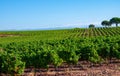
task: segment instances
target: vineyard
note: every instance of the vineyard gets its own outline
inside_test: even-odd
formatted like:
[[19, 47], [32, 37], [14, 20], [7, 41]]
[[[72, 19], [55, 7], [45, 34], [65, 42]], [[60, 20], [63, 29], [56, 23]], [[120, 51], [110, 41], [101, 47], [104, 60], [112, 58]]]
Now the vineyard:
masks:
[[91, 28], [85, 29], [77, 28], [73, 29], [57, 30], [37, 31], [4, 31], [2, 32], [1, 30], [0, 35], [0, 43], [3, 43], [1, 44], [6, 43], [4, 44], [14, 42], [19, 42], [24, 41], [22, 42], [29, 41], [34, 41], [43, 40], [41, 41], [46, 40], [60, 40], [68, 38], [82, 38], [80, 37], [84, 38], [91, 37], [89, 38], [93, 37], [108, 36], [116, 36], [120, 35], [120, 27], [111, 27], [107, 28]]
[[60, 67], [70, 67], [70, 69], [69, 70], [77, 66], [78, 67], [82, 67], [84, 70], [84, 67], [81, 62], [85, 61], [86, 62], [90, 63], [90, 66], [97, 65], [102, 65], [100, 64], [105, 63], [107, 64], [112, 62], [113, 61], [118, 61], [119, 63], [120, 55], [120, 28], [118, 27], [110, 27], [108, 28], [93, 28], [83, 29], [79, 28], [62, 30], [57, 30], [37, 31], [1, 31], [0, 34], [0, 72], [2, 73], [14, 75], [15, 74], [22, 74], [25, 70], [27, 68], [35, 68], [36, 70], [40, 68], [45, 69], [41, 71], [47, 70], [48, 71], [49, 71], [49, 67], [53, 67], [56, 69], [58, 69]]

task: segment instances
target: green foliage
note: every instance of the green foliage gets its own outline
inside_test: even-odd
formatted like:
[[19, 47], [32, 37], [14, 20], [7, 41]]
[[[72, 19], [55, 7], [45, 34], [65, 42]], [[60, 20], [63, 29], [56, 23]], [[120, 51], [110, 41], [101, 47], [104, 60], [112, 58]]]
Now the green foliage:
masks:
[[94, 24], [90, 24], [89, 27], [90, 28], [95, 28], [95, 25]]
[[96, 48], [91, 47], [90, 56], [88, 60], [94, 63], [100, 63], [102, 61], [101, 57], [100, 57], [95, 49]]
[[24, 71], [25, 66], [25, 62], [22, 62], [20, 57], [18, 57], [20, 56], [12, 53], [13, 54], [11, 54], [6, 52], [2, 54], [1, 59], [1, 66], [0, 66], [2, 70], [2, 72], [8, 73], [11, 74], [22, 74]]
[[106, 20], [105, 20], [101, 22], [101, 25], [106, 26], [111, 26], [110, 22]]
[[50, 52], [50, 57], [52, 64], [56, 66], [56, 67], [61, 65], [63, 61], [62, 58], [60, 58], [56, 51], [52, 50], [48, 52]]
[[119, 59], [120, 59], [120, 52], [118, 51], [119, 47], [118, 43], [113, 43], [110, 45], [111, 57], [113, 57]]
[[116, 24], [116, 28], [120, 22], [120, 18], [116, 17], [112, 17], [114, 18], [110, 19], [110, 23], [112, 24]]
[[109, 58], [110, 52], [110, 48], [109, 44], [105, 43], [101, 43], [98, 47], [99, 47], [98, 52], [98, 53], [101, 57], [105, 59], [105, 58]]
[[39, 31], [13, 32], [5, 32], [8, 34], [20, 34], [24, 36], [20, 37], [8, 37], [0, 38], [0, 71], [7, 73], [12, 73], [10, 74], [17, 73], [22, 73], [26, 67], [32, 67], [30, 66], [37, 68], [48, 68], [51, 64], [55, 66], [56, 67], [62, 65], [62, 63], [66, 62], [68, 64], [77, 64], [79, 60], [85, 60], [89, 61], [93, 63], [98, 63], [102, 62], [103, 59], [108, 59], [108, 60], [113, 58], [120, 59], [120, 34], [119, 36], [120, 32], [119, 33], [120, 28], [118, 27], [114, 28], [98, 28], [86, 29], [82, 29], [76, 28], [78, 29], [62, 30], [43, 31]]

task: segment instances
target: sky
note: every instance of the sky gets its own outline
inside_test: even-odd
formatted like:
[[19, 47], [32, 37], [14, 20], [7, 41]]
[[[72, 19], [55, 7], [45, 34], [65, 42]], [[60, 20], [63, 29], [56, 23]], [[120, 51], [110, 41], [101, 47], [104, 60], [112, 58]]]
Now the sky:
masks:
[[120, 17], [120, 0], [0, 0], [0, 30], [21, 30], [38, 29], [55, 28], [81, 27], [86, 27], [90, 24], [95, 24], [96, 26], [101, 24], [101, 21], [110, 19], [113, 17]]

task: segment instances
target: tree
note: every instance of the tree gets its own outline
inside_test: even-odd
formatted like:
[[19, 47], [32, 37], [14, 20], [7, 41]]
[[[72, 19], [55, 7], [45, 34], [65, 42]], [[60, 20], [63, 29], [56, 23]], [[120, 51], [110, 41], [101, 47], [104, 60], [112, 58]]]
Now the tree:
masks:
[[90, 28], [94, 28], [96, 26], [94, 24], [90, 24], [89, 27]]
[[114, 18], [110, 19], [110, 23], [112, 24], [116, 24], [116, 28], [118, 25], [119, 23], [120, 25], [120, 18], [116, 17], [112, 17]]
[[110, 22], [106, 20], [105, 20], [101, 22], [101, 25], [106, 26], [111, 26]]

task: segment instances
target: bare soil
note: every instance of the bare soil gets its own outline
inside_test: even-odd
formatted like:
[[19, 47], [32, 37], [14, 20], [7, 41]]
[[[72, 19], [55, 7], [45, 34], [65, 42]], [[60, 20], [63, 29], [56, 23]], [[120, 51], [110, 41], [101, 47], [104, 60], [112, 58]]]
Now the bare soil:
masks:
[[[68, 65], [64, 64], [61, 66], [56, 68], [52, 65], [50, 65], [48, 71], [47, 69], [37, 68], [26, 68], [24, 73], [21, 75], [18, 76], [120, 76], [120, 61], [116, 61], [109, 63], [95, 64], [93, 65], [89, 62], [84, 61], [80, 61], [77, 65]], [[0, 76], [10, 76], [6, 74], [5, 74], [1, 74]]]
[[0, 37], [12, 37], [17, 36], [21, 36], [21, 35], [9, 34], [0, 34]]

